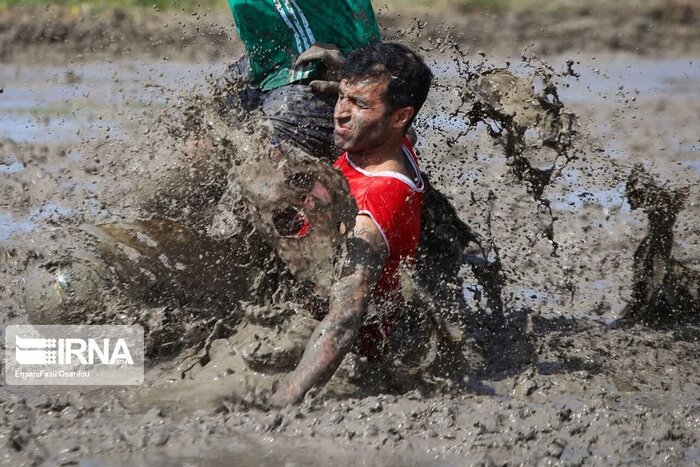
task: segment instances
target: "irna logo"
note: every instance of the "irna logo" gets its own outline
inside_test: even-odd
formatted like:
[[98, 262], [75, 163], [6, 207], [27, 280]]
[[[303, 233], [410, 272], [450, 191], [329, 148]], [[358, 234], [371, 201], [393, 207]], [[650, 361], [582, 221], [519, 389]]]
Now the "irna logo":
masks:
[[15, 335], [15, 359], [18, 364], [39, 365], [66, 365], [79, 364], [134, 365], [134, 361], [125, 339], [121, 338], [114, 339], [104, 338], [27, 338]]

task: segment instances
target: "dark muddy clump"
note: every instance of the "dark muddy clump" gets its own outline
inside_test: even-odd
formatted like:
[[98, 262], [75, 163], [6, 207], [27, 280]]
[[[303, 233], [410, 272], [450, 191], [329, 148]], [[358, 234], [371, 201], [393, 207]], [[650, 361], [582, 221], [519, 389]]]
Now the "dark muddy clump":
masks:
[[678, 214], [683, 208], [688, 195], [688, 190], [683, 188], [675, 190], [660, 184], [640, 166], [636, 166], [628, 177], [625, 194], [632, 208], [643, 210], [648, 217], [647, 236], [641, 241], [634, 254], [632, 297], [624, 312], [623, 322], [669, 323], [700, 319], [700, 273], [685, 266], [673, 257], [674, 229]]

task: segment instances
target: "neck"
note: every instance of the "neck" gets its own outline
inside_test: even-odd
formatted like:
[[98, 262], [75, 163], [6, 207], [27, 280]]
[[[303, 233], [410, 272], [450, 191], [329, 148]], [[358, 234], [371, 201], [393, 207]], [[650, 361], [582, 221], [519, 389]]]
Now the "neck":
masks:
[[403, 134], [397, 134], [389, 137], [379, 146], [363, 151], [354, 151], [348, 150], [347, 153], [354, 163], [364, 168], [370, 166], [379, 165], [391, 160], [402, 160], [403, 154]]

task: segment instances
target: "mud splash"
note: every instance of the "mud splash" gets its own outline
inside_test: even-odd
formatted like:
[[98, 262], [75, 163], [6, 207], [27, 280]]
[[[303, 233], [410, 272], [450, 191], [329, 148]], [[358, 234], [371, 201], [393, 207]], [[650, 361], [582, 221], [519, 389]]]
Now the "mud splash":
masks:
[[[181, 224], [162, 219], [80, 226], [80, 231], [68, 231], [74, 244], [62, 257], [55, 257], [29, 270], [25, 282], [24, 305], [31, 323], [76, 324], [89, 320], [91, 324], [141, 324], [146, 331], [147, 354], [154, 356], [168, 354], [202, 341], [210, 332], [211, 327], [220, 320], [231, 328], [242, 319], [238, 301], [251, 299], [251, 290], [256, 290], [264, 298], [271, 285], [268, 280], [269, 270], [265, 261], [267, 251], [256, 250], [257, 256], [249, 253], [255, 246], [235, 238], [219, 241], [189, 229]], [[129, 312], [140, 307], [139, 313]]]
[[[0, 394], [4, 423], [0, 424], [0, 437], [11, 441], [1, 457], [7, 463], [56, 463], [98, 458], [108, 463], [139, 462], [164, 455], [201, 462], [235, 462], [247, 450], [231, 445], [231, 439], [273, 438], [275, 450], [303, 460], [293, 449], [339, 446], [341, 459], [358, 459], [350, 451], [362, 451], [370, 464], [385, 456], [404, 456], [409, 464], [483, 462], [506, 463], [516, 457], [528, 462], [697, 462], [698, 331], [693, 322], [653, 327], [637, 324], [655, 311], [634, 315], [628, 326], [610, 327], [617, 314], [606, 280], [631, 294], [636, 284], [644, 284], [642, 302], [668, 306], [669, 278], [676, 260], [693, 272], [697, 220], [692, 187], [681, 211], [682, 191], [651, 189], [642, 174], [630, 185], [629, 206], [623, 200], [628, 167], [625, 161], [612, 168], [607, 154], [574, 139], [571, 160], [560, 158], [546, 145], [527, 146], [548, 131], [546, 111], [524, 98], [546, 117], [535, 121], [536, 132], [524, 130], [525, 150], [520, 155], [539, 171], [556, 167], [539, 197], [551, 203], [558, 257], [545, 231], [552, 218], [535, 197], [527, 170], [520, 181], [501, 143], [508, 133], [492, 136], [479, 124], [457, 138], [451, 153], [427, 127], [419, 126], [421, 161], [471, 229], [434, 236], [457, 269], [464, 258], [470, 261], [459, 273], [465, 289], [442, 289], [438, 274], [427, 274], [434, 289], [448, 296], [444, 302], [428, 300], [434, 291], [412, 286], [415, 308], [397, 334], [397, 351], [385, 366], [375, 368], [353, 357], [348, 360], [331, 384], [296, 408], [279, 411], [258, 410], [280, 375], [294, 364], [314, 320], [302, 298], [308, 296], [263, 239], [241, 199], [240, 168], [236, 163], [259, 153], [240, 149], [225, 117], [207, 109], [200, 120], [203, 134], [213, 134], [214, 159], [194, 158], [163, 130], [161, 110], [140, 122], [150, 133], [133, 141], [57, 148], [4, 142], [3, 149], [8, 212], [24, 212], [49, 199], [66, 203], [29, 219], [35, 224], [2, 244], [0, 297], [8, 307], [2, 322], [24, 321], [26, 308], [16, 300], [26, 269], [43, 266], [48, 274], [67, 266], [56, 258], [110, 257], [109, 268], [99, 276], [120, 284], [105, 295], [108, 310], [84, 313], [89, 319], [145, 323], [154, 337], [152, 366], [143, 389], [70, 392], [8, 388]], [[495, 113], [513, 85], [524, 96], [538, 95], [525, 72], [484, 69], [482, 109], [495, 129], [514, 115]], [[654, 258], [650, 272], [662, 281], [634, 281], [634, 249], [646, 235], [639, 258]], [[655, 117], [664, 101], [641, 93], [639, 114], [661, 124]], [[611, 104], [597, 111], [592, 104], [576, 112], [596, 122], [607, 118]], [[450, 92], [439, 92], [434, 100], [444, 102], [457, 95], [455, 108], [465, 102], [450, 83]], [[475, 248], [453, 255], [452, 241], [461, 236]], [[441, 303], [459, 299], [472, 309], [465, 316]], [[80, 209], [94, 175], [98, 198]], [[605, 189], [620, 197], [606, 202], [590, 194]], [[71, 175], [78, 184], [67, 196], [60, 186]], [[489, 94], [488, 76], [499, 76], [498, 94]], [[672, 101], [679, 114], [690, 115], [695, 108]], [[636, 133], [641, 144], [652, 148], [653, 136]], [[675, 167], [670, 156], [655, 163], [664, 170]], [[637, 203], [634, 193], [655, 196], [649, 204]], [[213, 280], [198, 287], [189, 271]], [[302, 182], [293, 197], [305, 197], [310, 184]], [[79, 172], [71, 167], [75, 151], [82, 153]], [[663, 127], [684, 137], [675, 122]], [[125, 186], [112, 182], [136, 179], [144, 182]], [[647, 230], [644, 209], [655, 219]], [[613, 122], [632, 133], [621, 118]], [[503, 310], [503, 324], [497, 324], [498, 310]], [[271, 456], [267, 441], [260, 451]], [[82, 301], [80, 292], [68, 299]]]
[[700, 318], [700, 273], [689, 268], [674, 258], [672, 253], [674, 236], [674, 229], [678, 215], [683, 208], [688, 196], [688, 188], [671, 189], [663, 186], [656, 181], [640, 166], [636, 166], [629, 175], [625, 191], [632, 209], [642, 209], [648, 217], [648, 234], [640, 243], [634, 253], [633, 279], [631, 300], [624, 311], [623, 318], [624, 322], [673, 323], [692, 321], [697, 322]]
[[[322, 306], [334, 273], [331, 260], [343, 244], [343, 232], [352, 227], [354, 206], [348, 203], [346, 184], [336, 172], [290, 146], [270, 144], [269, 130], [260, 125], [261, 117], [222, 105], [237, 84], [231, 89], [216, 87], [212, 97], [185, 101], [183, 126], [168, 126], [168, 133], [184, 143], [194, 138], [205, 143], [205, 154], [184, 153], [190, 171], [174, 170], [157, 179], [159, 188], [143, 203], [147, 212], [159, 215], [178, 213], [179, 224], [162, 219], [81, 227], [81, 244], [70, 258], [50, 259], [28, 275], [25, 305], [32, 321], [56, 322], [80, 320], [90, 307], [93, 322], [138, 322], [146, 327], [150, 356], [184, 350], [184, 360], [195, 354], [200, 365], [208, 365], [212, 341], [240, 336], [230, 342], [253, 372], [277, 372], [292, 367], [297, 351], [270, 344], [295, 334], [292, 310], [307, 309], [313, 315]], [[413, 313], [406, 312], [403, 340], [427, 343], [420, 352], [395, 347], [395, 360], [414, 363], [405, 371], [424, 379], [448, 377], [459, 380], [470, 365], [518, 368], [532, 361], [530, 310], [509, 307], [503, 297], [505, 288], [519, 287], [518, 279], [505, 273], [500, 255], [501, 247], [493, 238], [491, 215], [498, 198], [490, 192], [486, 202], [485, 239], [471, 230], [434, 222], [441, 228], [423, 233], [427, 241], [441, 244], [444, 256], [434, 257], [421, 253], [416, 280], [405, 279], [404, 289], [413, 303]], [[536, 213], [549, 219], [530, 242], [534, 246], [540, 237], [550, 241], [553, 256], [557, 256], [552, 206], [543, 193], [575, 157], [576, 118], [560, 101], [554, 79], [575, 75], [569, 62], [564, 72], [556, 73], [537, 58], [523, 59], [533, 75], [518, 75], [505, 69], [490, 69], [480, 65], [466, 76], [467, 92], [463, 97], [472, 131], [485, 122], [490, 137], [503, 152], [508, 169], [537, 205]], [[485, 314], [470, 309], [464, 300], [459, 270], [466, 260], [486, 301]], [[509, 358], [487, 364], [482, 355], [490, 352], [496, 335], [509, 336], [520, 349], [518, 362]], [[279, 215], [290, 209], [295, 213], [282, 224], [300, 214], [318, 226], [307, 239], [284, 234]], [[442, 196], [431, 215], [436, 219], [457, 215], [447, 199], [437, 191], [433, 196]], [[95, 308], [88, 298], [102, 297], [104, 306]], [[147, 307], [126, 318], [125, 309], [135, 307]], [[113, 299], [97, 291], [101, 280]], [[262, 328], [278, 328], [268, 337]], [[472, 251], [460, 251], [463, 245], [474, 245]], [[241, 344], [252, 335], [256, 344]], [[540, 80], [541, 91], [535, 91], [535, 80]], [[201, 277], [216, 278], [201, 285]], [[75, 286], [84, 277], [85, 289]], [[240, 350], [251, 346], [259, 349], [254, 352]], [[60, 312], [45, 311], [57, 305]], [[45, 290], [58, 291], [56, 298]]]

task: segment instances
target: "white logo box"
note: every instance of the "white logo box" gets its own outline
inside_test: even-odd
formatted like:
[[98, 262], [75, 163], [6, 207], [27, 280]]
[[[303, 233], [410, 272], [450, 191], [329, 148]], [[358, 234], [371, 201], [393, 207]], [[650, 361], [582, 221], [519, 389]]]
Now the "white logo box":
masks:
[[137, 325], [11, 325], [5, 328], [5, 380], [8, 385], [139, 385], [143, 383], [144, 375], [144, 338], [143, 328]]

